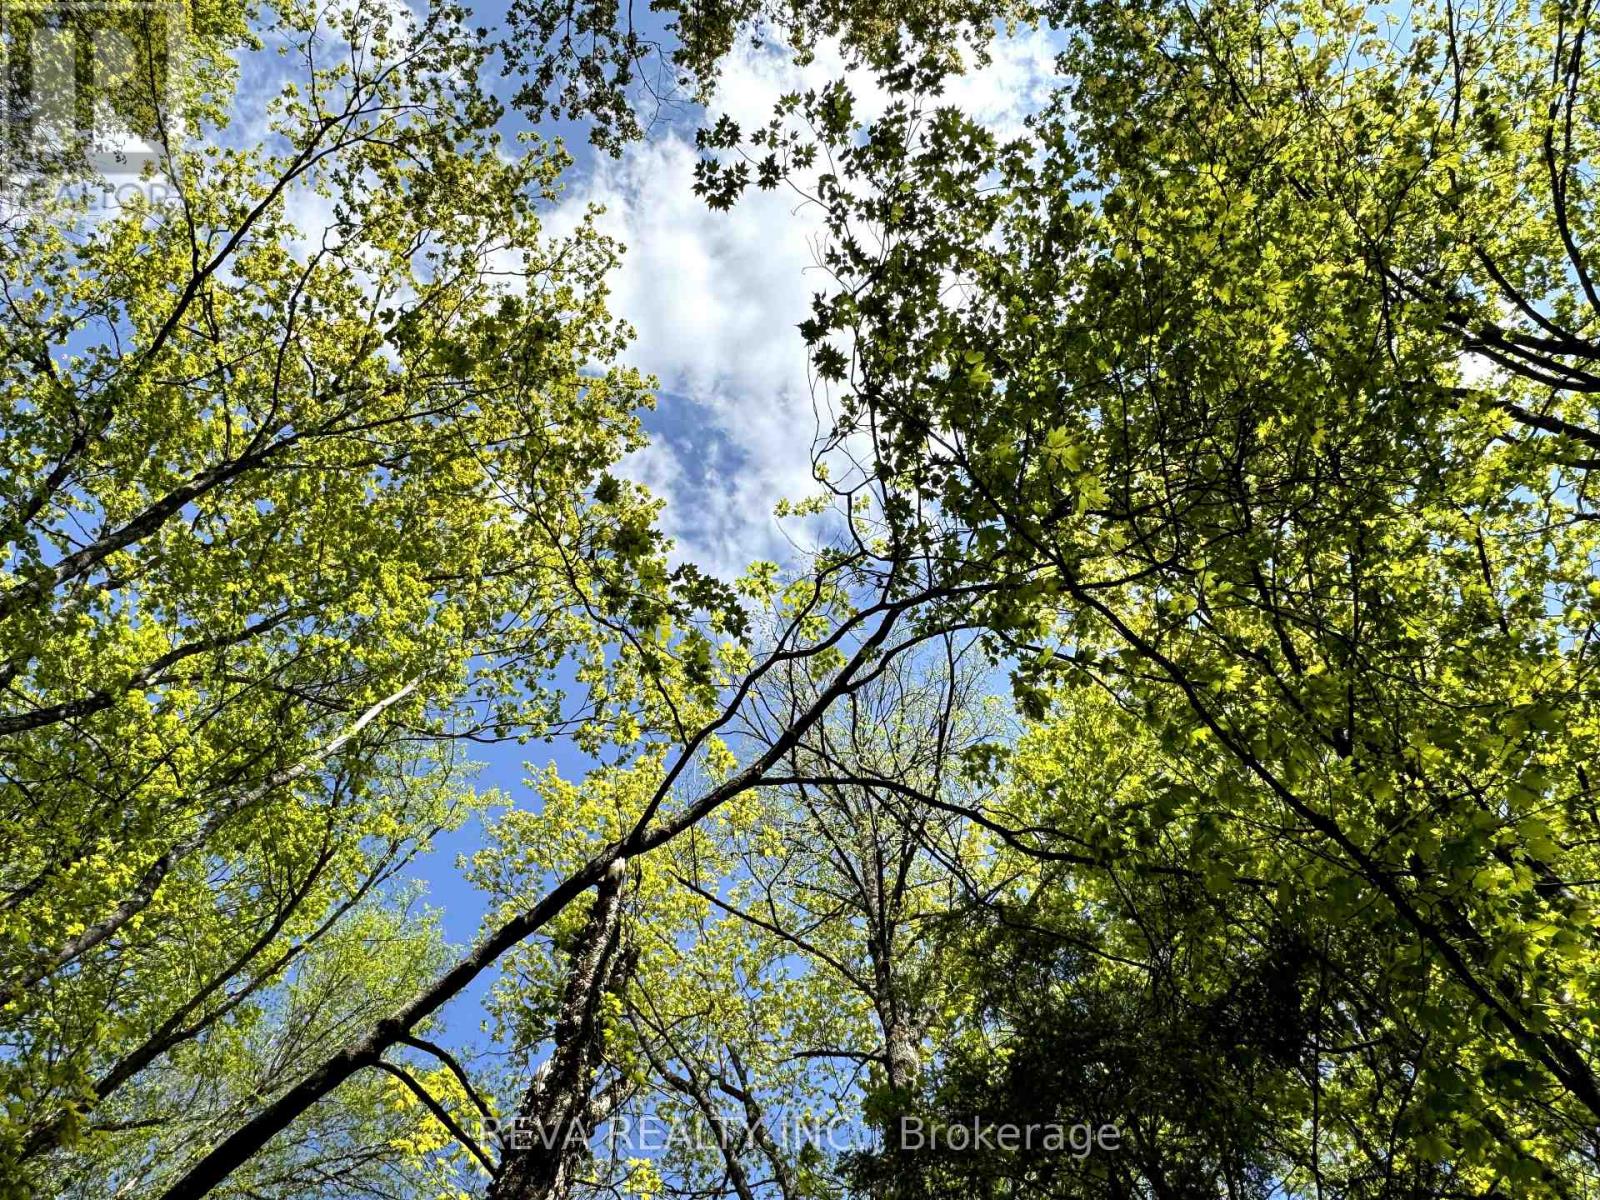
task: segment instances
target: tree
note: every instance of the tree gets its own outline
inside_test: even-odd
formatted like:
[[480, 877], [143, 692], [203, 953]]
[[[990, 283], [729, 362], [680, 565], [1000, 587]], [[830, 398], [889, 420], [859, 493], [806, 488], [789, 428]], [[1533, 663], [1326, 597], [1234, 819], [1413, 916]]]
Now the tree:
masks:
[[[543, 142], [513, 153], [492, 132], [500, 110], [476, 82], [489, 50], [447, 5], [417, 17], [357, 3], [332, 14], [289, 11], [260, 26], [305, 72], [277, 101], [260, 147], [182, 146], [168, 132], [217, 124], [226, 110], [228, 25], [205, 73], [115, 99], [160, 141], [159, 171], [178, 196], [170, 208], [142, 201], [95, 225], [75, 221], [70, 190], [60, 211], [14, 213], [8, 255], [7, 526], [4, 750], [7, 774], [5, 1025], [8, 1041], [7, 1175], [25, 1192], [44, 1179], [114, 1177], [151, 1194], [201, 1195], [229, 1177], [243, 1190], [290, 1189], [313, 1177], [379, 1189], [440, 1148], [417, 1130], [436, 1122], [483, 1167], [489, 1158], [454, 1114], [478, 1093], [425, 1033], [442, 1004], [624, 862], [669, 842], [760, 782], [810, 724], [948, 621], [913, 567], [830, 553], [789, 592], [758, 571], [742, 599], [689, 567], [668, 572], [650, 498], [606, 469], [638, 441], [645, 380], [610, 364], [625, 336], [605, 311], [602, 278], [615, 249], [586, 225], [556, 241], [538, 229], [564, 159]], [[477, 802], [463, 781], [463, 744], [559, 736], [618, 754], [636, 806], [599, 827], [548, 820], [539, 894], [510, 907], [467, 954], [443, 966], [438, 948], [362, 942], [405, 897], [394, 885], [409, 859]], [[778, 741], [742, 764], [716, 738], [768, 671], [803, 661], [823, 682]], [[740, 645], [750, 603], [778, 609], [764, 658]], [[332, 211], [321, 243], [307, 243], [291, 212], [304, 201]], [[284, 1043], [230, 1051], [248, 1028], [277, 1029]], [[185, 1128], [177, 1097], [211, 1096], [203, 1122]], [[317, 978], [340, 979], [306, 1019], [298, 1007]], [[704, 769], [721, 780], [679, 797], [680, 781]]]
[[[687, 994], [630, 996], [646, 1060], [702, 1121], [720, 1131], [720, 1161], [740, 1197], [834, 1194], [842, 1188], [851, 1160], [871, 1136], [893, 1146], [926, 1057], [945, 1031], [957, 990], [949, 984], [947, 945], [966, 910], [968, 896], [987, 876], [985, 831], [961, 820], [973, 801], [960, 768], [995, 717], [984, 708], [972, 644], [945, 637], [892, 663], [871, 685], [854, 693], [795, 743], [757, 808], [733, 830], [720, 854], [698, 853], [675, 872], [675, 882], [707, 905], [699, 932], [671, 976], [705, 981]], [[788, 672], [769, 690], [754, 737], [763, 744], [782, 736], [788, 712], [809, 706], [817, 686], [799, 672]], [[689, 1190], [712, 1172], [710, 1165], [692, 1163], [681, 1186]]]
[[[3, 649], [0, 1007], [8, 1095], [0, 1159], [14, 1188], [185, 1196], [487, 1189], [497, 1200], [607, 1191], [757, 1194], [1584, 1196], [1599, 1173], [1595, 755], [1592, 320], [1587, 9], [1419, 7], [1401, 33], [1359, 4], [1113, 4], [1076, 0], [1024, 13], [1063, 31], [1057, 95], [1013, 144], [937, 101], [959, 31], [980, 47], [999, 8], [677, 10], [675, 65], [700, 86], [743, 32], [839, 33], [892, 95], [886, 114], [862, 126], [844, 84], [790, 99], [747, 143], [733, 120], [705, 133], [701, 189], [714, 204], [813, 172], [835, 281], [803, 329], [838, 405], [819, 463], [826, 546], [788, 578], [761, 563], [733, 587], [667, 564], [651, 498], [616, 473], [648, 394], [603, 303], [614, 248], [588, 226], [554, 241], [538, 228], [564, 159], [539, 141], [508, 149], [480, 76], [495, 47], [525, 76], [524, 110], [589, 112], [606, 145], [638, 132], [626, 100], [643, 45], [612, 10], [515, 7], [497, 48], [443, 6], [411, 20], [387, 6], [253, 18], [305, 68], [259, 148], [182, 149], [164, 131], [221, 119], [238, 22], [205, 22], [199, 73], [160, 93], [121, 88], [109, 103], [158, 141], [177, 205], [139, 204], [94, 226], [14, 213], [6, 226]], [[494, 902], [479, 939], [457, 954], [407, 917], [406, 862], [474, 808], [464, 756], [472, 742], [560, 736], [595, 758], [582, 779], [538, 775], [536, 802], [497, 815], [470, 872]], [[1112, 1123], [1125, 1138], [1117, 1156], [908, 1154], [891, 1136], [908, 1119]], [[720, 1136], [653, 1161], [604, 1161], [592, 1143], [607, 1116], [697, 1116]], [[432, 1036], [452, 999], [491, 969], [506, 1071], [461, 1061]], [[832, 1157], [770, 1137], [772, 1121], [811, 1108], [881, 1131], [884, 1152]], [[1013, 737], [976, 696], [1005, 671], [1024, 726]], [[554, 1147], [484, 1137], [513, 1119], [561, 1134]], [[317, 244], [290, 217], [307, 201], [333, 214]]]
[[1021, 21], [1035, 10], [1022, 0], [945, 0], [931, 4], [820, 4], [799, 0], [653, 0], [648, 11], [664, 28], [659, 35], [637, 26], [633, 7], [586, 0], [549, 3], [538, 0], [515, 0], [507, 6], [501, 46], [510, 73], [518, 79], [513, 104], [532, 121], [564, 117], [587, 122], [591, 142], [614, 155], [641, 135], [657, 116], [709, 99], [725, 59], [742, 39], [758, 46], [770, 41], [788, 50], [800, 64], [812, 61], [819, 42], [835, 38], [850, 63], [886, 72], [899, 69], [910, 49], [958, 66], [960, 45], [983, 61], [998, 20]]
[[[864, 1164], [866, 1176], [904, 1195], [1033, 1193], [1059, 1196], [1304, 1194], [1446, 1196], [1475, 1185], [1473, 1171], [1433, 1147], [1432, 1139], [1470, 1139], [1473, 1118], [1417, 1101], [1420, 1087], [1458, 1069], [1465, 1030], [1441, 1032], [1394, 1003], [1393, 980], [1414, 974], [1414, 945], [1392, 926], [1332, 919], [1287, 903], [1275, 876], [1315, 870], [1314, 860], [1283, 864], [1284, 848], [1267, 837], [1227, 841], [1231, 879], [1214, 871], [1226, 809], [1205, 797], [1196, 821], [1173, 820], [1170, 793], [1196, 784], [1184, 754], [1167, 754], [1114, 694], [1073, 687], [1052, 697], [1052, 715], [1017, 741], [1005, 791], [987, 806], [986, 820], [1019, 831], [995, 877], [1006, 882], [966, 913], [945, 970], [966, 982], [967, 996], [916, 1101], [921, 1128], [1035, 1128], [1033, 1142], [968, 1154], [928, 1146], [897, 1165], [882, 1157]], [[1584, 1168], [1574, 1162], [1564, 1169], [1570, 1194], [1583, 1194]], [[1108, 1151], [1097, 1139], [1104, 1128], [1116, 1131]]]
[[[0, 964], [8, 1109], [0, 1140], [7, 1179], [57, 1176], [52, 1150], [78, 1143], [108, 1100], [129, 1114], [171, 1091], [173, 1064], [201, 1047], [216, 1054], [342, 938], [335, 926], [362, 917], [431, 835], [465, 815], [461, 741], [582, 729], [601, 745], [637, 690], [636, 656], [594, 614], [655, 628], [685, 600], [661, 563], [651, 501], [604, 470], [636, 440], [643, 381], [627, 371], [591, 372], [622, 344], [599, 284], [615, 250], [586, 227], [559, 241], [541, 235], [537, 212], [564, 160], [548, 145], [508, 154], [490, 131], [497, 112], [472, 80], [485, 54], [447, 7], [412, 25], [357, 4], [332, 21], [344, 54], [327, 46], [309, 14], [287, 14], [269, 31], [301, 58], [306, 74], [276, 105], [272, 138], [257, 148], [165, 145], [162, 167], [178, 198], [86, 225], [23, 208], [5, 226], [4, 575], [0, 583], [6, 814]], [[319, 244], [304, 243], [290, 205], [308, 197], [329, 204], [335, 221]], [[386, 1010], [402, 978], [366, 980], [367, 1005]], [[587, 685], [582, 704], [562, 705], [558, 667]], [[294, 1081], [297, 1061], [274, 1068], [268, 1094]], [[197, 95], [186, 117], [211, 113], [220, 97]]]
[[[693, 636], [673, 637], [673, 649], [692, 680], [680, 689], [663, 652], [648, 679], [659, 719], [617, 765], [598, 767], [582, 789], [560, 788], [569, 803], [515, 819], [535, 822], [540, 837], [515, 838], [511, 878], [527, 889], [503, 901], [472, 948], [380, 1019], [353, 1031], [343, 1046], [307, 1069], [295, 1085], [274, 1098], [181, 1174], [163, 1193], [164, 1200], [205, 1196], [350, 1079], [385, 1062], [388, 1052], [415, 1040], [415, 1031], [489, 967], [564, 915], [573, 902], [612, 875], [615, 863], [635, 860], [685, 838], [731, 802], [763, 786], [793, 747], [840, 701], [877, 680], [897, 659], [947, 631], [966, 627], [961, 593], [923, 588], [909, 571], [895, 571], [878, 578], [853, 555], [828, 552], [810, 575], [778, 589], [767, 571], [758, 571], [747, 585], [753, 596], [776, 606], [775, 635], [758, 659], [736, 640], [697, 665]], [[746, 713], [762, 680], [792, 664], [805, 664], [820, 680], [815, 695], [789, 716], [774, 743], [741, 760], [730, 754], [720, 735]]]
[[[1528, 353], [1555, 354], [1555, 343], [1517, 341], [1543, 311], [1562, 329], [1582, 328], [1583, 272], [1561, 230], [1584, 227], [1580, 94], [1558, 73], [1553, 110], [1545, 75], [1554, 46], [1563, 62], [1583, 61], [1582, 14], [1555, 5], [1533, 14], [1416, 10], [1411, 31], [1388, 42], [1361, 6], [1074, 6], [1059, 12], [1074, 30], [1055, 103], [1009, 147], [951, 109], [926, 109], [901, 80], [903, 100], [870, 128], [858, 130], [835, 93], [812, 96], [803, 112], [839, 167], [816, 197], [829, 212], [838, 286], [809, 324], [818, 370], [844, 383], [837, 438], [866, 439], [906, 543], [936, 541], [953, 579], [1039, 573], [998, 609], [994, 649], [1015, 663], [1024, 710], [1044, 718], [1066, 682], [1105, 687], [1138, 714], [1191, 779], [1157, 802], [1166, 819], [1207, 847], [1208, 887], [1269, 886], [1292, 929], [1336, 928], [1349, 947], [1368, 946], [1384, 1019], [1450, 1049], [1404, 1104], [1415, 1151], [1483, 1190], [1541, 1186], [1556, 1191], [1594, 1173], [1596, 1016], [1589, 889], [1593, 877], [1593, 528], [1577, 454], [1584, 393], [1532, 379], [1527, 359], [1463, 314], [1499, 294], [1524, 296], [1496, 327]], [[1472, 62], [1488, 88], [1481, 120], [1497, 125], [1496, 89], [1520, 97], [1509, 118], [1537, 123], [1505, 148], [1452, 120], [1453, 56]], [[1553, 143], [1558, 163], [1542, 190], [1522, 189], [1529, 147]], [[769, 154], [800, 154], [801, 135], [776, 122], [761, 138]], [[1463, 354], [1524, 360], [1473, 383]], [[1104, 851], [1117, 860], [1144, 860], [1122, 830], [1104, 834]]]

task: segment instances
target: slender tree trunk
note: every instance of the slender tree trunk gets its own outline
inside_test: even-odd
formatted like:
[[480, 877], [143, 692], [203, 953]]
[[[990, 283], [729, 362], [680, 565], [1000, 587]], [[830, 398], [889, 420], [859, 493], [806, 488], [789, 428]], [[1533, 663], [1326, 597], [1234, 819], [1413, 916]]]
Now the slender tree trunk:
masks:
[[487, 1200], [554, 1200], [569, 1193], [574, 1170], [586, 1154], [594, 1112], [590, 1094], [604, 1044], [604, 1032], [599, 1016], [600, 1000], [610, 985], [618, 965], [622, 886], [625, 875], [625, 860], [616, 860], [598, 885], [595, 902], [574, 946], [554, 1035], [554, 1051], [529, 1084], [512, 1128], [502, 1133], [503, 1156], [500, 1171], [489, 1190]]

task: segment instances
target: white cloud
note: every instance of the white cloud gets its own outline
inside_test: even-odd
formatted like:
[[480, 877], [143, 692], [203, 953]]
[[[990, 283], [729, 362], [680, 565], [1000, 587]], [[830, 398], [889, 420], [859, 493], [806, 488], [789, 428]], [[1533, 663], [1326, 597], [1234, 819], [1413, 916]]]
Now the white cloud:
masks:
[[[602, 167], [582, 199], [606, 204], [602, 226], [627, 245], [623, 266], [614, 281], [612, 310], [632, 323], [639, 334], [628, 359], [661, 379], [660, 422], [669, 432], [638, 468], [669, 501], [667, 521], [685, 554], [724, 573], [739, 570], [750, 558], [776, 556], [781, 548], [769, 514], [777, 499], [813, 491], [808, 453], [815, 432], [805, 350], [795, 326], [807, 314], [810, 292], [824, 285], [806, 278], [815, 258], [806, 238], [816, 220], [785, 194], [754, 193], [728, 213], [712, 213], [692, 191], [696, 150], [674, 134], [629, 153], [619, 165]], [[685, 459], [670, 469], [659, 461], [665, 453]], [[707, 477], [713, 459], [721, 470]]]
[[[661, 423], [666, 433], [629, 465], [631, 473], [667, 499], [666, 530], [678, 539], [680, 554], [724, 574], [738, 573], [753, 558], [789, 558], [792, 549], [771, 513], [777, 500], [812, 494], [810, 451], [817, 429], [805, 350], [795, 326], [808, 315], [811, 295], [828, 285], [816, 267], [820, 217], [791, 191], [748, 192], [730, 212], [712, 212], [693, 192], [694, 144], [679, 131], [671, 131], [628, 150], [620, 161], [601, 160], [583, 186], [573, 188], [552, 225], [567, 228], [589, 203], [607, 207], [600, 226], [627, 246], [624, 264], [613, 282], [613, 312], [633, 323], [639, 335], [628, 360], [662, 380]], [[1053, 73], [1054, 50], [1047, 33], [999, 39], [990, 65], [953, 81], [945, 97], [1006, 136], [1020, 131], [1023, 117], [1043, 104]], [[727, 63], [709, 113], [761, 120], [783, 93], [822, 85], [846, 72], [836, 47], [824, 47], [803, 70], [778, 50], [740, 47]], [[851, 78], [862, 117], [881, 111], [886, 98], [864, 76]]]

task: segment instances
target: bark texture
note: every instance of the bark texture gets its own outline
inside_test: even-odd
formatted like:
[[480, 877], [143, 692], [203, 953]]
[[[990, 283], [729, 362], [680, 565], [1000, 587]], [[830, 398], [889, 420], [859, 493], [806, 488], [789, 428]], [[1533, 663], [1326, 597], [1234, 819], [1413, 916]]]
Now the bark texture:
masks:
[[601, 999], [620, 975], [625, 957], [620, 948], [621, 894], [626, 871], [625, 859], [612, 863], [597, 887], [595, 901], [574, 945], [555, 1030], [553, 1053], [535, 1074], [519, 1106], [515, 1125], [502, 1134], [503, 1155], [498, 1173], [489, 1190], [487, 1200], [558, 1200], [571, 1191], [575, 1171], [587, 1154], [587, 1145], [598, 1113], [592, 1099], [594, 1077], [604, 1051], [604, 1028], [600, 1017]]

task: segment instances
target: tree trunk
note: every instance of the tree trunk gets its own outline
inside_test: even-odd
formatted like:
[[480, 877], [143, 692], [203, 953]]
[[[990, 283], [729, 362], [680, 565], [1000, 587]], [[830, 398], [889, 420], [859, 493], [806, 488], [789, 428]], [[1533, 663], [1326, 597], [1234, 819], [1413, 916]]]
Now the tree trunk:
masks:
[[625, 859], [614, 862], [598, 885], [595, 902], [573, 948], [567, 980], [554, 1033], [554, 1051], [527, 1088], [512, 1128], [502, 1131], [502, 1166], [488, 1193], [488, 1200], [554, 1200], [570, 1192], [573, 1171], [586, 1155], [593, 1114], [590, 1101], [594, 1075], [603, 1051], [604, 1033], [599, 1017], [600, 1000], [611, 982], [619, 960], [618, 948]]

